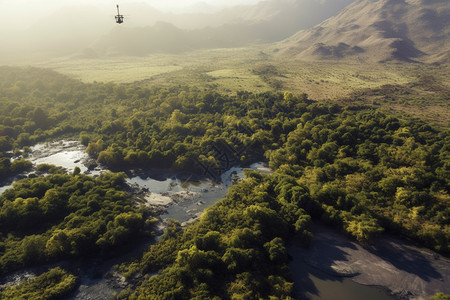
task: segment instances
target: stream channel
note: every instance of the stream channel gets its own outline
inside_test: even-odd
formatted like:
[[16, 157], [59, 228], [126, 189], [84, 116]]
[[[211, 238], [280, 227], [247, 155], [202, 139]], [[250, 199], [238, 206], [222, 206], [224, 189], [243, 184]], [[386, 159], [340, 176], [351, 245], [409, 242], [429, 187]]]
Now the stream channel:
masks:
[[[207, 208], [225, 196], [228, 189], [236, 178], [243, 178], [243, 167], [234, 167], [220, 175], [220, 180], [213, 181], [209, 179], [191, 180], [189, 174], [176, 174], [170, 173], [166, 170], [157, 170], [149, 171], [144, 174], [131, 171], [126, 173], [131, 174], [127, 180], [128, 185], [143, 195], [148, 205], [159, 206], [164, 212], [160, 215], [163, 225], [169, 218], [178, 220], [183, 226], [194, 220]], [[359, 284], [350, 279], [334, 274], [327, 274], [314, 267], [304, 259], [306, 250], [301, 250], [292, 245], [288, 250], [292, 259], [290, 266], [294, 279], [294, 287], [298, 299], [337, 299], [354, 300], [361, 299], [380, 300], [397, 299], [389, 294], [386, 289]], [[70, 299], [112, 299], [125, 285], [120, 275], [111, 272], [114, 265], [139, 256], [153, 241], [144, 241], [130, 253], [107, 259], [75, 262], [80, 278], [80, 286]], [[85, 153], [85, 147], [74, 141], [62, 141], [53, 143], [41, 144], [34, 146], [28, 158], [35, 164], [47, 163], [63, 167], [69, 172], [73, 171], [75, 167], [79, 167], [82, 173], [97, 176], [106, 169], [98, 165]], [[0, 284], [16, 284], [23, 279], [31, 278], [36, 274], [43, 272], [48, 268], [60, 265], [73, 269], [73, 263], [67, 262], [58, 262], [58, 264], [28, 269], [19, 271], [0, 279]], [[248, 166], [253, 169], [268, 173], [272, 171], [263, 163], [256, 163]], [[6, 189], [11, 187], [12, 182], [0, 187], [0, 194]]]

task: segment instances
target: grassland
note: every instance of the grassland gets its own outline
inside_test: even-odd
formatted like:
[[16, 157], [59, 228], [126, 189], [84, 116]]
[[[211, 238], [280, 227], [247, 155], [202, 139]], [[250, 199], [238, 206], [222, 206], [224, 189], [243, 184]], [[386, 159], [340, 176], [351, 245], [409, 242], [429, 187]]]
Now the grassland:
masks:
[[96, 59], [79, 59], [61, 58], [37, 64], [39, 66], [53, 69], [63, 74], [67, 74], [84, 82], [111, 82], [109, 81], [124, 83], [143, 80], [155, 75], [164, 74], [177, 71], [183, 68], [175, 63], [170, 63], [169, 58], [147, 57], [112, 57], [114, 58]]
[[[214, 89], [223, 93], [234, 93], [240, 90], [262, 92], [274, 90], [289, 91], [295, 94], [307, 93], [310, 98], [318, 100], [343, 100], [356, 99], [370, 105], [374, 104], [383, 109], [409, 114], [445, 126], [449, 126], [450, 112], [449, 106], [450, 98], [450, 74], [448, 65], [439, 66], [407, 63], [368, 63], [361, 61], [327, 61], [313, 62], [275, 58], [261, 45], [252, 47], [193, 51], [188, 53], [175, 55], [171, 54], [156, 54], [140, 57], [112, 57], [96, 59], [62, 58], [45, 61], [34, 65], [41, 67], [51, 68], [79, 79], [85, 82], [107, 82], [111, 81], [123, 83], [139, 82], [147, 86], [158, 85], [163, 86], [180, 85], [195, 86], [201, 89]], [[393, 91], [394, 99], [378, 90], [386, 85], [400, 87], [403, 92]]]

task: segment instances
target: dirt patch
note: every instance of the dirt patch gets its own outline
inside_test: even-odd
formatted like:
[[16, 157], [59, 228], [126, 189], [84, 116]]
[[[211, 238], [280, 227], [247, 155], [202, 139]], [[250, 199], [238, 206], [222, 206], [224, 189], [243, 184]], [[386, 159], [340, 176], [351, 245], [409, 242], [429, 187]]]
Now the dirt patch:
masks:
[[146, 204], [150, 206], [153, 205], [158, 205], [167, 206], [173, 203], [173, 202], [172, 198], [156, 193], [150, 193], [149, 195], [145, 196]]

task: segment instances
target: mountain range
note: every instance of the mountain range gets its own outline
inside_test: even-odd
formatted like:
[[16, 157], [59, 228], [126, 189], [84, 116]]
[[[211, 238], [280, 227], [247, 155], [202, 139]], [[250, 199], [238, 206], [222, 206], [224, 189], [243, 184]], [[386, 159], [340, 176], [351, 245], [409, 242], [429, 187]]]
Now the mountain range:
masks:
[[281, 55], [299, 59], [338, 59], [359, 57], [363, 61], [367, 60], [384, 61], [390, 60], [436, 62], [444, 62], [450, 59], [450, 1], [446, 0], [380, 0], [376, 1], [364, 0], [358, 0], [348, 6], [336, 15], [309, 29], [303, 30], [276, 44], [275, 52]]
[[173, 13], [163, 12], [143, 3], [130, 4], [121, 8], [126, 22], [120, 26], [114, 23], [114, 10], [108, 11], [88, 6], [67, 7], [41, 20], [27, 30], [15, 31], [0, 30], [0, 34], [7, 42], [0, 50], [0, 57], [5, 61], [15, 56], [19, 59], [25, 56], [43, 53], [49, 57], [66, 56], [93, 58], [115, 55], [146, 55], [150, 53], [179, 53], [196, 49], [238, 47], [259, 43], [274, 44], [270, 48], [276, 55], [290, 59], [315, 60], [320, 59], [354, 59], [380, 61], [397, 60], [439, 63], [448, 61], [450, 57], [449, 43], [450, 37], [450, 0], [265, 0], [252, 5], [235, 6], [217, 11], [210, 7], [203, 7], [201, 13]]

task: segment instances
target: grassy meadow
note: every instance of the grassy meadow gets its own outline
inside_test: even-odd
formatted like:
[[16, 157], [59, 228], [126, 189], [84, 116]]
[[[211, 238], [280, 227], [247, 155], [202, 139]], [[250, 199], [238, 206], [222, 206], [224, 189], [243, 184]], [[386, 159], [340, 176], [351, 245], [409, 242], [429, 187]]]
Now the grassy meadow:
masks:
[[[450, 114], [449, 105], [450, 74], [448, 65], [439, 66], [408, 63], [368, 63], [361, 61], [306, 61], [282, 59], [272, 55], [262, 45], [243, 48], [215, 49], [194, 51], [182, 54], [155, 54], [139, 57], [111, 57], [95, 59], [84, 59], [69, 57], [50, 60], [33, 64], [39, 67], [50, 68], [86, 82], [108, 82], [129, 83], [137, 81], [146, 86], [169, 86], [176, 85], [195, 86], [201, 89], [214, 89], [219, 92], [233, 94], [237, 91], [247, 90], [257, 93], [276, 90], [289, 91], [295, 94], [307, 93], [311, 99], [322, 100], [357, 100], [366, 104], [378, 106], [384, 110], [408, 114], [445, 126], [449, 125]], [[377, 90], [387, 85], [403, 87], [399, 90], [388, 90], [389, 95]]]

